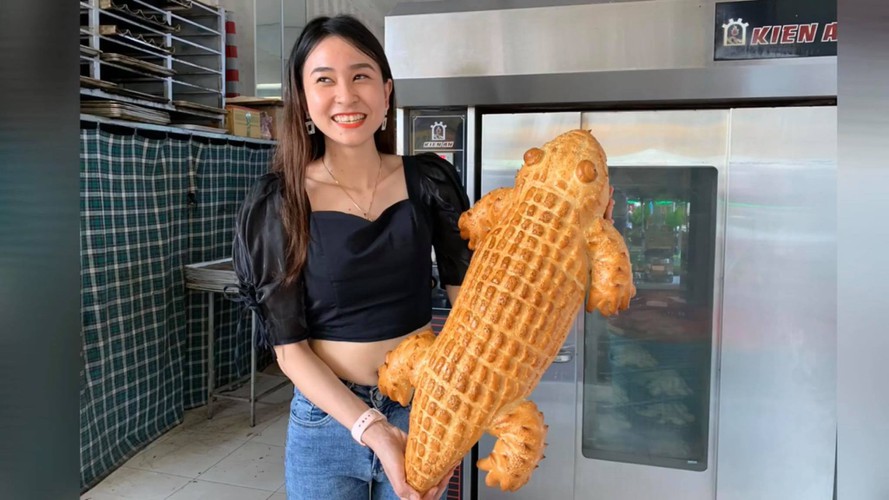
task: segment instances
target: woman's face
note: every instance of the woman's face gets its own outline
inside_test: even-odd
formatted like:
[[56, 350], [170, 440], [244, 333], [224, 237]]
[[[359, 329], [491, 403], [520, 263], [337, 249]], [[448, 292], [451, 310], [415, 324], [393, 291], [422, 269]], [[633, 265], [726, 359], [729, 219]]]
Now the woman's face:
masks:
[[318, 129], [334, 142], [349, 146], [360, 145], [373, 138], [375, 131], [380, 128], [388, 110], [392, 81], [384, 81], [379, 65], [372, 58], [360, 51], [340, 37], [330, 36], [318, 43], [310, 53], [303, 67], [303, 85], [308, 113]]

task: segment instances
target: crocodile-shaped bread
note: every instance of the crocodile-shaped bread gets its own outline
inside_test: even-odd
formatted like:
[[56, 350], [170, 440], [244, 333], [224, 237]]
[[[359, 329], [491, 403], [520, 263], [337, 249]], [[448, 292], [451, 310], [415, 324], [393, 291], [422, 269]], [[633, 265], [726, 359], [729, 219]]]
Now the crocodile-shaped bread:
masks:
[[460, 218], [458, 227], [474, 252], [460, 292], [443, 329], [437, 337], [429, 330], [410, 337], [389, 353], [379, 371], [380, 391], [405, 406], [413, 399], [405, 460], [406, 481], [422, 494], [435, 486], [487, 431], [498, 439], [489, 457], [480, 460], [477, 467], [488, 472], [485, 484], [513, 492], [526, 484], [543, 455], [547, 425], [534, 403], [527, 400], [564, 342], [583, 302], [588, 312], [597, 309], [606, 316], [627, 308], [635, 292], [628, 253], [622, 237], [603, 215], [610, 199], [606, 154], [589, 131], [575, 129], [525, 153], [514, 187], [492, 190]]

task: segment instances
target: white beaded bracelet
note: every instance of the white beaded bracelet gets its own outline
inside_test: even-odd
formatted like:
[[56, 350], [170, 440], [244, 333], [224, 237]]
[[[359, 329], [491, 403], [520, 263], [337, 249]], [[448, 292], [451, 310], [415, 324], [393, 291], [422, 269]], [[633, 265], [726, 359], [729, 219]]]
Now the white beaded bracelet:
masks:
[[386, 417], [379, 411], [373, 408], [370, 408], [359, 417], [353, 425], [351, 429], [351, 436], [361, 445], [366, 447], [361, 438], [368, 427], [379, 421], [387, 421]]

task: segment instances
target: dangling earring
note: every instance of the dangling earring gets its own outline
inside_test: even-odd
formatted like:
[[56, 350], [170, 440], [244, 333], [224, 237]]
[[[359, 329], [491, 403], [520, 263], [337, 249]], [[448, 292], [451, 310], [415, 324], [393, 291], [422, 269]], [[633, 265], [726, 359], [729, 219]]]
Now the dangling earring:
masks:
[[384, 117], [384, 119], [381, 126], [381, 131], [385, 131], [386, 129], [387, 121], [387, 117]]
[[311, 135], [315, 133], [315, 125], [311, 118], [310, 118], [305, 121], [306, 130], [307, 129], [307, 134]]

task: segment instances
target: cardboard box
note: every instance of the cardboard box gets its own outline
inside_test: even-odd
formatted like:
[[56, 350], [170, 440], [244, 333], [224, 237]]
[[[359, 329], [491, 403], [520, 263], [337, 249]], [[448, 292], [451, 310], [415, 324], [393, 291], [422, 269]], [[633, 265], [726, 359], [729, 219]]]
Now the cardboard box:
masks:
[[232, 98], [227, 98], [225, 102], [238, 106], [246, 106], [261, 111], [270, 117], [271, 124], [268, 139], [278, 139], [278, 131], [282, 130], [283, 124], [284, 112], [283, 101], [279, 98], [266, 98], [247, 96], [239, 96]]
[[242, 106], [232, 105], [226, 105], [226, 128], [230, 134], [245, 137], [260, 139], [262, 138], [262, 132], [261, 121], [262, 112], [259, 110]]

